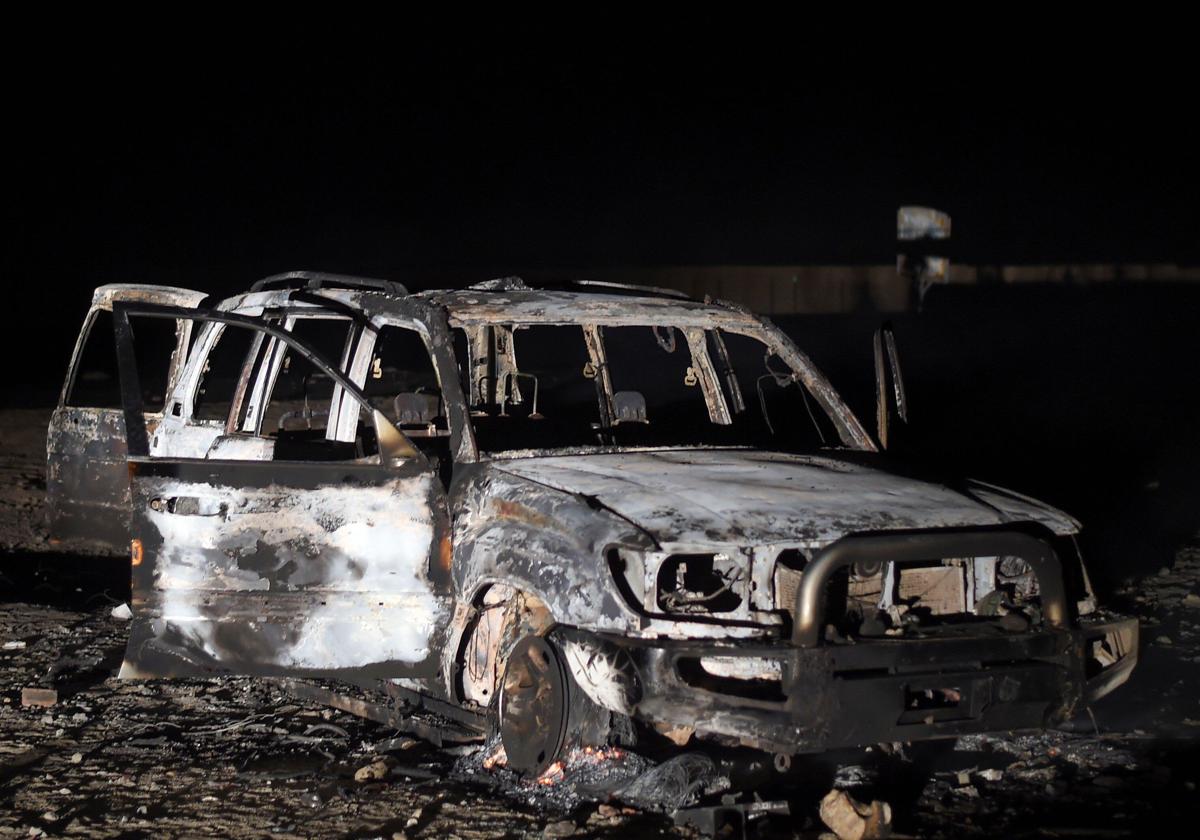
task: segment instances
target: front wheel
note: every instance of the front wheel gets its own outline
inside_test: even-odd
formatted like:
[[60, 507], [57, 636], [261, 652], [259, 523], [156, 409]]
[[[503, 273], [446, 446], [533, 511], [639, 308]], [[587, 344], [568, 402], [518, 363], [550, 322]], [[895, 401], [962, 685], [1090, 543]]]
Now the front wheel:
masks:
[[559, 651], [543, 636], [529, 635], [519, 639], [509, 653], [502, 680], [498, 708], [500, 735], [509, 766], [522, 773], [539, 775], [562, 756], [567, 739], [571, 705], [571, 681]]

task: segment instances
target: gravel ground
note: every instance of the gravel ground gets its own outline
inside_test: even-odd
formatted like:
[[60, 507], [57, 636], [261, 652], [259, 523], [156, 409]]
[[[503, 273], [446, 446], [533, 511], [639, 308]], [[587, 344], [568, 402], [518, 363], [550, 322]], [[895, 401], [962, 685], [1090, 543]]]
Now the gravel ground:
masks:
[[[540, 795], [537, 787], [516, 785], [502, 774], [468, 773], [472, 759], [438, 750], [377, 725], [297, 700], [274, 682], [248, 679], [124, 682], [114, 679], [128, 624], [111, 613], [128, 595], [124, 560], [63, 554], [46, 543], [42, 521], [44, 410], [0, 410], [0, 836], [278, 836], [427, 837], [688, 835], [664, 816], [611, 804]], [[831, 785], [892, 803], [898, 830], [925, 837], [1020, 837], [1141, 836], [1164, 828], [1194, 834], [1200, 766], [1200, 543], [1181, 547], [1171, 568], [1124, 588], [1115, 607], [1139, 615], [1143, 623], [1142, 661], [1130, 684], [1073, 723], [1070, 732], [966, 738], [940, 749], [913, 749], [903, 758], [875, 750], [797, 762], [792, 777], [755, 786], [761, 796], [792, 798], [792, 817], [771, 816], [754, 824], [758, 836], [819, 836], [816, 800]], [[54, 688], [59, 700], [48, 708], [22, 706], [22, 690]], [[356, 772], [375, 763], [374, 778], [356, 780]]]

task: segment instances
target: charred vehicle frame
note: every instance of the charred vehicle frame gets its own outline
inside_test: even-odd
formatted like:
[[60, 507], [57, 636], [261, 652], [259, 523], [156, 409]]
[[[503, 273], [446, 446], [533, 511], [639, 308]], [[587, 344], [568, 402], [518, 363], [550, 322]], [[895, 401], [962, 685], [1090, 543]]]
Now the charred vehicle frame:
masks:
[[[412, 294], [383, 282], [296, 271], [257, 283], [251, 291], [201, 309], [201, 293], [152, 287], [104, 287], [98, 291], [49, 432], [50, 508], [55, 534], [132, 546], [134, 622], [122, 674], [128, 677], [239, 674], [332, 679], [379, 688], [397, 709], [434, 711], [467, 738], [498, 729], [510, 765], [539, 773], [571, 747], [645, 738], [681, 744], [695, 738], [787, 755], [842, 747], [1051, 726], [1126, 680], [1137, 659], [1137, 624], [1099, 610], [1073, 539], [1079, 523], [1035, 500], [975, 481], [954, 487], [890, 473], [877, 444], [810, 360], [775, 326], [731, 305], [630, 288], [530, 289], [512, 278], [461, 290]], [[97, 312], [112, 312], [122, 407], [81, 407], [72, 396]], [[153, 406], [142, 381], [150, 359], [138, 342], [145, 323], [174, 324], [174, 347]], [[894, 340], [877, 341], [881, 440], [891, 411], [905, 409]], [[669, 360], [671, 393], [661, 395], [635, 372]], [[221, 385], [217, 360], [237, 334], [232, 375]], [[213, 417], [197, 408], [221, 391]]]

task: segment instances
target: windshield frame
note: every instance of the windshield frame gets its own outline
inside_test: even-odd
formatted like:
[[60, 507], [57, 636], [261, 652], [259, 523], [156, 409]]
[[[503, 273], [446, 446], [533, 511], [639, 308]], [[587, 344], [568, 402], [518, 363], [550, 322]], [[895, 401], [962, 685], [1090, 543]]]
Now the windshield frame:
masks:
[[[730, 412], [717, 370], [708, 352], [705, 336], [707, 331], [745, 336], [761, 343], [787, 366], [832, 423], [844, 448], [866, 451], [877, 451], [874, 441], [827, 378], [792, 340], [769, 320], [732, 307], [728, 309], [708, 306], [666, 311], [654, 306], [639, 317], [639, 306], [628, 306], [633, 301], [621, 301], [629, 307], [616, 319], [608, 318], [566, 317], [560, 310], [548, 308], [542, 312], [498, 310], [490, 307], [485, 317], [471, 317], [483, 314], [466, 307], [451, 310], [448, 322], [452, 329], [461, 328], [467, 333], [486, 326], [507, 328], [517, 333], [522, 327], [545, 326], [571, 326], [581, 328], [585, 336], [589, 355], [600, 371], [604, 373], [603, 340], [597, 341], [607, 326], [675, 327], [685, 336], [689, 351], [696, 361], [712, 423], [728, 422]], [[521, 448], [486, 450], [481, 447], [477, 450], [480, 459], [493, 458], [501, 460], [559, 455], [646, 450], [646, 445], [595, 444], [537, 449]], [[653, 449], [731, 448], [699, 446], [695, 444], [664, 445]], [[607, 401], [612, 399], [611, 381], [602, 384]]]

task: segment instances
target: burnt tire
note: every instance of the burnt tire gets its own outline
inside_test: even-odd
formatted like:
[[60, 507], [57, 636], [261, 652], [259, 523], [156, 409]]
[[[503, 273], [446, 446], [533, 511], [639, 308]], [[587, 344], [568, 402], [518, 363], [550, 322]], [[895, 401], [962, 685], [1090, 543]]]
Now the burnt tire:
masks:
[[562, 756], [567, 739], [571, 705], [571, 683], [562, 656], [555, 646], [543, 636], [527, 635], [517, 641], [507, 657], [498, 700], [498, 720], [500, 736], [510, 768], [525, 774], [539, 775]]

